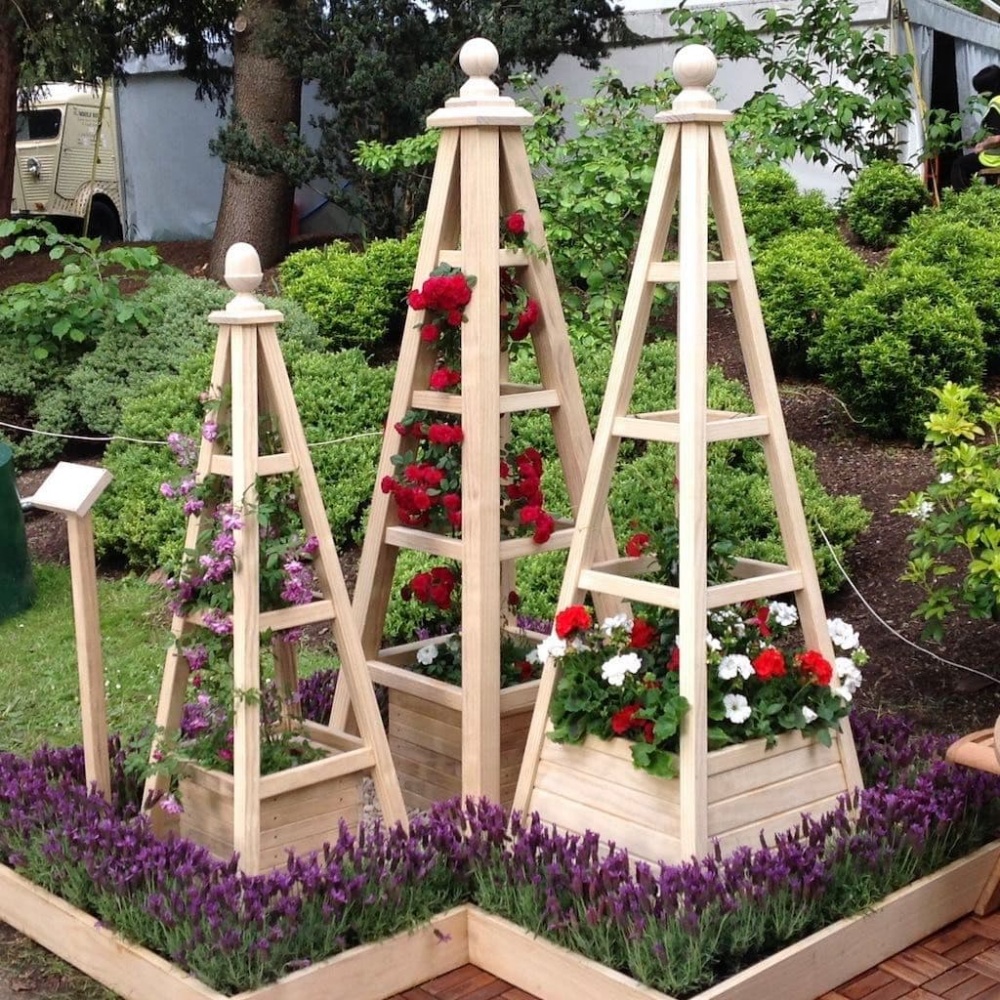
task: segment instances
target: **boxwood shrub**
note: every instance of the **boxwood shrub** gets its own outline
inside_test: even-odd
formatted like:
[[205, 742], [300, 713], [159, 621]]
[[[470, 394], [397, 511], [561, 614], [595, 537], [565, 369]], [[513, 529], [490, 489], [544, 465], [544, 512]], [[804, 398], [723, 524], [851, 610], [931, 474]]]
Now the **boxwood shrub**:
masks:
[[929, 203], [929, 193], [918, 176], [901, 164], [884, 161], [877, 161], [865, 167], [858, 175], [847, 196], [845, 203], [845, 215], [852, 232], [866, 246], [879, 249], [892, 245], [903, 231], [909, 218]]
[[[371, 366], [359, 349], [326, 354], [292, 349], [285, 356], [312, 458], [337, 546], [354, 541], [374, 489], [375, 471], [393, 378], [392, 368]], [[133, 570], [148, 570], [178, 559], [183, 541], [183, 517], [177, 503], [165, 500], [158, 489], [162, 481], [179, 479], [179, 471], [167, 447], [117, 441], [109, 447], [105, 462], [115, 478], [95, 509], [95, 536], [101, 552], [120, 555]], [[179, 374], [162, 379], [125, 405], [123, 432], [127, 437], [164, 441], [171, 430], [197, 436], [203, 407], [198, 398], [209, 382], [211, 357], [203, 354], [186, 362]]]
[[924, 422], [934, 402], [928, 387], [939, 387], [949, 380], [962, 384], [978, 384], [983, 377], [985, 354], [982, 324], [970, 302], [942, 268], [906, 263], [876, 272], [866, 286], [829, 311], [823, 332], [811, 348], [811, 358], [822, 373], [823, 380], [840, 396], [854, 418], [875, 436], [922, 439]]
[[755, 273], [761, 305], [775, 369], [782, 374], [804, 376], [817, 374], [809, 361], [808, 350], [812, 342], [821, 333], [824, 320], [831, 307], [862, 287], [869, 271], [858, 256], [848, 248], [836, 233], [819, 230], [808, 230], [779, 236], [761, 251], [755, 263]]
[[401, 335], [406, 309], [405, 295], [412, 285], [420, 237], [417, 229], [402, 240], [389, 239], [372, 241], [363, 252], [344, 242], [336, 241], [322, 248], [307, 249], [291, 255], [280, 265], [279, 274], [283, 293], [300, 304], [317, 323], [322, 334], [329, 338], [334, 348], [360, 347], [370, 350], [387, 341], [397, 341]]
[[826, 201], [821, 192], [815, 191], [800, 193], [792, 176], [780, 166], [769, 164], [737, 172], [737, 183], [745, 229], [754, 249], [758, 250], [777, 237], [790, 231], [817, 229], [834, 232], [836, 228], [836, 212]]

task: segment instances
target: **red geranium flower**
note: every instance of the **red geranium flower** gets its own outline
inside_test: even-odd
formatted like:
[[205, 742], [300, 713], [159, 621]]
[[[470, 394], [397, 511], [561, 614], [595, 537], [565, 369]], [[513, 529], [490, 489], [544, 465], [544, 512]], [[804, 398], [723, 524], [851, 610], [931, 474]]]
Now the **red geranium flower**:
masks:
[[629, 646], [634, 649], [646, 649], [657, 637], [658, 633], [656, 629], [645, 620], [641, 618], [634, 619]]
[[638, 557], [642, 555], [650, 541], [650, 536], [645, 533], [636, 533], [629, 538], [625, 545], [625, 552], [628, 557]]
[[616, 735], [621, 736], [625, 735], [632, 727], [643, 720], [636, 720], [635, 716], [642, 706], [638, 703], [634, 703], [626, 706], [612, 716], [611, 723], [612, 730]]
[[566, 638], [577, 630], [584, 631], [592, 625], [592, 619], [586, 608], [581, 605], [573, 605], [557, 613], [555, 620], [555, 628], [558, 638]]
[[758, 677], [764, 680], [785, 676], [787, 672], [783, 654], [778, 650], [772, 647], [767, 647], [751, 662]]
[[812, 675], [818, 684], [829, 685], [833, 676], [833, 667], [819, 652], [810, 650], [796, 656], [796, 661], [803, 673]]

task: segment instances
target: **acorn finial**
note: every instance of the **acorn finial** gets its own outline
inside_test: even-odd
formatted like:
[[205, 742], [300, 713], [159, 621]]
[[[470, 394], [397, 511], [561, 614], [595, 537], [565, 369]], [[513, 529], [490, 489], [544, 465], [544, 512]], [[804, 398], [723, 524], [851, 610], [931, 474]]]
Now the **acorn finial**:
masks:
[[226, 312], [232, 314], [240, 314], [263, 309], [263, 304], [252, 294], [258, 287], [263, 277], [258, 253], [250, 243], [238, 242], [230, 246], [226, 253], [225, 264], [225, 281], [229, 288], [237, 294], [227, 305]]

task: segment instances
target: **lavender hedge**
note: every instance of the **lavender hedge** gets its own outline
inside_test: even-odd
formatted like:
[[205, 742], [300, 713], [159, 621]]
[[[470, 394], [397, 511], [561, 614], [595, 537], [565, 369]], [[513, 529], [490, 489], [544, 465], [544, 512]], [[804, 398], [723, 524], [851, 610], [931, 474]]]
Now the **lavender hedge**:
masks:
[[667, 993], [683, 998], [842, 916], [859, 911], [900, 886], [971, 850], [995, 836], [1000, 785], [995, 778], [940, 761], [941, 738], [919, 737], [904, 721], [855, 716], [857, 746], [871, 787], [819, 820], [804, 817], [799, 827], [766, 846], [670, 867], [632, 866], [625, 851], [600, 852], [596, 835], [564, 835], [533, 819], [510, 818], [498, 807], [485, 802], [445, 803], [413, 822], [409, 834], [379, 827], [353, 836], [346, 830], [318, 856], [291, 857], [283, 870], [250, 878], [185, 840], [158, 841], [136, 809], [138, 789], [126, 778], [121, 750], [116, 747], [115, 805], [84, 792], [81, 752], [42, 750], [28, 760], [0, 753], [0, 861], [225, 992], [248, 990], [337, 952], [406, 928], [466, 899]]

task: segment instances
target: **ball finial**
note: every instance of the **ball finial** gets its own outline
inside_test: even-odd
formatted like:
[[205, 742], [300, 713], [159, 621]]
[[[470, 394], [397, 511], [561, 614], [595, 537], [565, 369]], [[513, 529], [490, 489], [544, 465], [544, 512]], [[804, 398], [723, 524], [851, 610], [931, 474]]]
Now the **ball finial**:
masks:
[[499, 54], [497, 49], [491, 41], [485, 38], [478, 37], [469, 40], [462, 47], [459, 58], [460, 66], [468, 77], [490, 77], [497, 69], [499, 65]]
[[698, 44], [691, 44], [680, 49], [673, 60], [673, 75], [683, 89], [674, 102], [674, 109], [695, 108], [710, 108], [715, 106], [716, 102], [706, 88], [714, 80], [718, 67], [718, 63], [714, 54], [708, 47]]
[[263, 277], [258, 253], [250, 243], [238, 242], [228, 248], [225, 259], [225, 280], [230, 289], [237, 293], [227, 306], [227, 313], [242, 313], [262, 309], [262, 304], [251, 294], [259, 285]]

